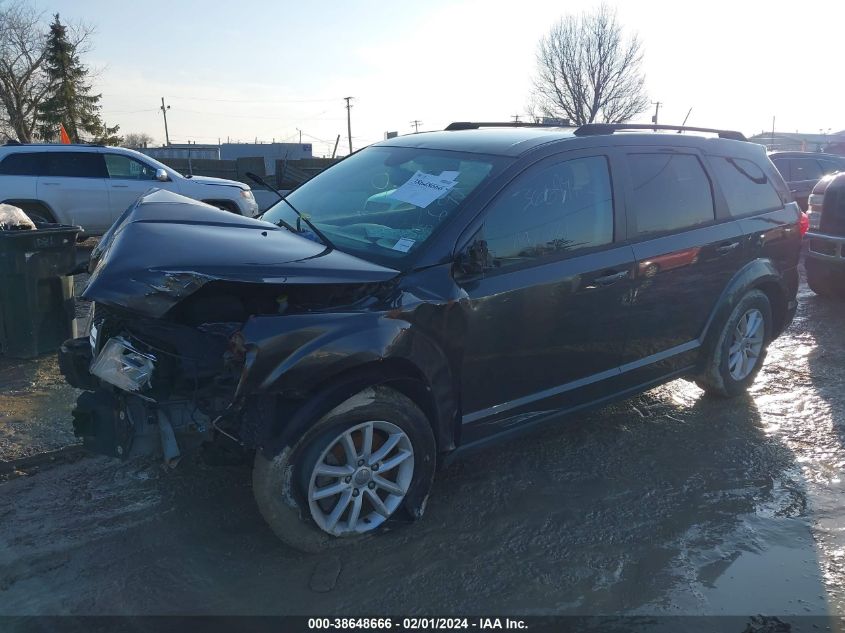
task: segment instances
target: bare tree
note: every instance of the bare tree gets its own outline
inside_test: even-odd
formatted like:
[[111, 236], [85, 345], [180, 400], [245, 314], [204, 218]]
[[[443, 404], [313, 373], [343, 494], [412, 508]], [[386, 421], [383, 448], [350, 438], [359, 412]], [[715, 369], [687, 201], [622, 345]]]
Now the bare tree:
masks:
[[641, 42], [635, 34], [625, 39], [615, 11], [602, 4], [596, 11], [578, 16], [567, 16], [560, 20], [539, 43], [537, 55], [537, 67], [530, 111], [546, 116], [569, 119], [573, 124], [580, 125], [597, 121], [610, 123], [623, 122], [645, 110], [649, 103], [644, 87], [644, 76], [641, 70], [643, 56]]
[[31, 142], [36, 125], [37, 109], [49, 87], [49, 83], [42, 70], [45, 51], [45, 35], [41, 13], [23, 2], [0, 5], [0, 103], [2, 107], [2, 126], [6, 134], [22, 142]]
[[135, 133], [131, 132], [124, 135], [124, 140], [122, 144], [123, 147], [132, 148], [147, 147], [154, 140], [152, 136], [146, 133]]

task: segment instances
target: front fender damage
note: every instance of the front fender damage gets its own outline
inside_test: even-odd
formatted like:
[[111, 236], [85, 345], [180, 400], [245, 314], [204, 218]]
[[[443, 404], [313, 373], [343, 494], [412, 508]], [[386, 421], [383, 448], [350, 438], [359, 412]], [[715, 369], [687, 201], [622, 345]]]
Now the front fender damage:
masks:
[[[120, 334], [158, 359], [150, 393], [128, 393], [102, 383], [92, 397], [81, 398], [75, 413], [75, 430], [96, 451], [126, 458], [156, 446], [174, 464], [187, 447], [217, 438], [245, 449], [276, 453], [321, 414], [368, 385], [391, 383], [418, 402], [430, 418], [441, 450], [451, 450], [456, 444], [458, 379], [465, 306], [447, 271], [435, 269], [407, 284], [407, 280], [321, 286], [318, 302], [312, 285], [298, 295], [296, 288], [279, 285], [273, 292], [282, 297], [266, 302], [277, 311], [259, 307], [239, 322], [186, 323], [227, 302], [216, 299], [217, 287], [231, 300], [232, 287], [211, 283], [158, 318], [139, 316], [130, 309], [99, 306], [106, 316], [99, 326], [98, 352], [106, 338]], [[90, 365], [90, 357], [65, 364], [76, 367]], [[79, 353], [88, 347], [80, 341], [67, 348]], [[270, 296], [267, 284], [259, 285], [265, 300]]]

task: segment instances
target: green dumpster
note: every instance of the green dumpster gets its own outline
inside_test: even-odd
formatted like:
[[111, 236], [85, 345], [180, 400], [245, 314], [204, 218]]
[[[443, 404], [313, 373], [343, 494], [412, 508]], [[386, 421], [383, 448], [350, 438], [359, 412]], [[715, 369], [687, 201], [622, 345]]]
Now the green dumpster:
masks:
[[50, 224], [40, 224], [38, 230], [0, 230], [0, 354], [18, 358], [29, 358], [58, 349], [63, 341], [71, 337], [71, 329], [74, 312], [73, 279], [68, 275], [76, 266], [76, 238], [82, 227]]

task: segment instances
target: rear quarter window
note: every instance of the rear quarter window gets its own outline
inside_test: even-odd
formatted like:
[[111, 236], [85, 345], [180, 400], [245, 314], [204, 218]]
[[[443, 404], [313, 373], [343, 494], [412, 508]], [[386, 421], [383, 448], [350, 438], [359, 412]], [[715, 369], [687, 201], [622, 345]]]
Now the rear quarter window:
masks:
[[0, 175], [36, 176], [41, 175], [41, 165], [43, 164], [41, 160], [42, 154], [35, 152], [21, 152], [7, 155], [0, 163]]
[[782, 201], [770, 178], [766, 174], [761, 167], [750, 160], [737, 158], [710, 156], [708, 160], [712, 170], [726, 199], [729, 213], [734, 217], [769, 211], [782, 207]]

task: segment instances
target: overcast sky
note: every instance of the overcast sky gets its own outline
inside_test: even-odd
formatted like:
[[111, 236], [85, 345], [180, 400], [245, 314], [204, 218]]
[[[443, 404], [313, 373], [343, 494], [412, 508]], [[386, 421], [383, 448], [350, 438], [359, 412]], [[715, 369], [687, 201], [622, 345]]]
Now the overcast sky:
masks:
[[[440, 129], [453, 120], [507, 120], [527, 107], [538, 41], [563, 14], [594, 8], [597, 3], [579, 0], [466, 1], [341, 0], [243, 0], [225, 3], [188, 0], [145, 0], [141, 3], [99, 0], [38, 0], [39, 9], [60, 12], [64, 20], [83, 20], [97, 28], [87, 62], [100, 69], [95, 88], [103, 93], [103, 114], [108, 124], [120, 123], [122, 132], [145, 132], [164, 142], [164, 127], [159, 106], [162, 95], [171, 108], [168, 114], [171, 142], [264, 141], [297, 140], [300, 128], [303, 142], [313, 142], [315, 155], [329, 154], [337, 134], [341, 134], [339, 154], [346, 152], [346, 114], [343, 97], [353, 95], [352, 132], [354, 149], [383, 138], [384, 131], [410, 132], [412, 119], [423, 121], [420, 129]], [[845, 2], [804, 0], [800, 3], [713, 0], [693, 3], [629, 0], [611, 2], [627, 30], [638, 33], [644, 44], [646, 87], [652, 101], [661, 101], [660, 122], [680, 123], [692, 107], [689, 125], [733, 128], [751, 134], [770, 129], [775, 115], [777, 131], [817, 132], [845, 128], [845, 86], [839, 61], [845, 21]], [[635, 120], [648, 121], [653, 112], [648, 110]]]

